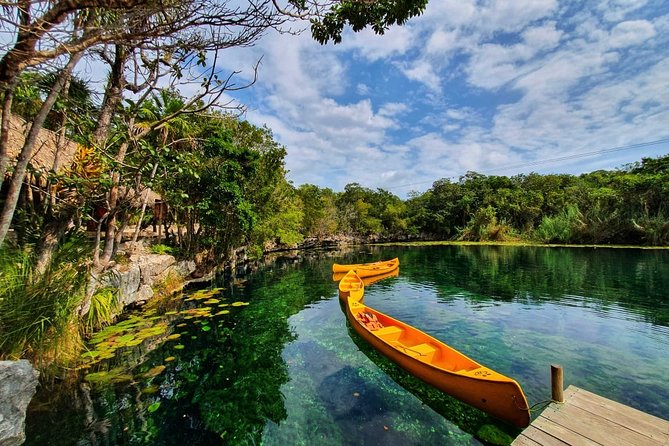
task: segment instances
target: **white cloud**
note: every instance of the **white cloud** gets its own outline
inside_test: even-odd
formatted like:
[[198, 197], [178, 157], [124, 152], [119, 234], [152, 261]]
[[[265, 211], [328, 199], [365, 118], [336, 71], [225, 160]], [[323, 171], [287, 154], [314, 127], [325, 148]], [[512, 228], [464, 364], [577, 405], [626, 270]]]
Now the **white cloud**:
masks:
[[480, 8], [480, 28], [489, 32], [500, 31], [510, 32], [523, 30], [529, 23], [551, 16], [557, 10], [558, 6], [557, 0], [518, 0], [514, 1], [500, 0], [493, 0]]
[[437, 29], [428, 39], [425, 49], [426, 53], [435, 56], [445, 56], [460, 47], [459, 38], [459, 33], [456, 31], [446, 31], [442, 29]]
[[393, 27], [388, 30], [382, 35], [377, 35], [371, 29], [366, 29], [358, 33], [348, 32], [342, 44], [336, 48], [339, 51], [347, 51], [352, 50], [357, 52], [369, 61], [375, 61], [403, 55], [415, 44], [415, 36], [411, 25], [407, 25], [403, 27]]
[[[307, 36], [279, 36], [263, 42], [260, 47], [237, 58], [235, 53], [225, 62], [229, 67], [250, 66], [261, 54], [265, 54], [259, 82], [254, 88], [260, 97], [248, 118], [258, 124], [267, 123], [288, 150], [287, 165], [296, 184], [309, 182], [338, 189], [351, 182], [383, 188], [425, 180], [429, 183], [441, 177], [458, 177], [468, 170], [513, 175], [493, 169], [563, 155], [667, 136], [666, 124], [669, 120], [669, 61], [665, 48], [669, 47], [669, 15], [650, 15], [642, 2], [605, 0], [576, 12], [577, 4], [547, 0], [463, 0], [459, 2], [431, 1], [424, 15], [379, 37], [370, 32], [346, 35], [343, 45], [318, 46]], [[415, 81], [428, 88], [407, 89]]]
[[379, 110], [378, 114], [381, 116], [393, 117], [394, 116], [399, 115], [409, 110], [409, 106], [406, 103], [390, 102], [384, 104]]
[[652, 24], [646, 20], [634, 20], [620, 23], [615, 26], [610, 33], [609, 44], [614, 48], [621, 48], [639, 44], [651, 38], [655, 35], [655, 30]]
[[604, 0], [598, 4], [597, 9], [601, 11], [604, 19], [610, 22], [617, 22], [622, 20], [629, 14], [639, 9], [647, 4], [647, 0]]
[[404, 64], [400, 64], [400, 68], [401, 70], [407, 78], [421, 83], [433, 91], [440, 91], [441, 87], [441, 79], [435, 68], [435, 65], [429, 61], [424, 59], [420, 59], [412, 63]]

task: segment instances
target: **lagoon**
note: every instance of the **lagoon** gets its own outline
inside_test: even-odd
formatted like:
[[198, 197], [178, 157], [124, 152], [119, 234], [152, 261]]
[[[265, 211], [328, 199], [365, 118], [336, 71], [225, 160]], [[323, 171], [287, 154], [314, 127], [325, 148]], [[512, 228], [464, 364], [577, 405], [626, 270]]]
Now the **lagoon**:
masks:
[[[565, 368], [565, 385], [573, 384], [660, 417], [669, 418], [669, 384], [664, 375], [669, 368], [669, 250], [450, 245], [413, 247], [399, 245], [324, 252], [283, 259], [241, 280], [219, 280], [204, 300], [181, 298], [155, 308], [144, 318], [165, 326], [165, 332], [134, 346], [124, 346], [67, 382], [45, 383], [29, 410], [26, 444], [81, 445], [105, 444], [160, 445], [190, 444], [342, 445], [435, 444], [461, 445], [508, 442], [518, 431], [426, 386], [372, 351], [347, 325], [330, 272], [332, 262], [345, 263], [400, 257], [400, 276], [368, 286], [365, 299], [368, 305], [417, 327], [484, 364], [519, 381], [532, 405], [550, 398], [549, 365], [556, 362]], [[118, 378], [107, 383], [81, 379], [85, 374], [113, 370]], [[208, 316], [182, 310], [215, 306]], [[165, 340], [169, 334], [180, 334], [175, 340]]]

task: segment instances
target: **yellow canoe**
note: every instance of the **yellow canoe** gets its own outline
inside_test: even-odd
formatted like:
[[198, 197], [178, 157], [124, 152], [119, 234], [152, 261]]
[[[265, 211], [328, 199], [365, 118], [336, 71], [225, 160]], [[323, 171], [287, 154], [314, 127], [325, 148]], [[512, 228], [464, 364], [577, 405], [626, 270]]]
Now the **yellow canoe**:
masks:
[[395, 258], [390, 260], [359, 264], [339, 264], [335, 263], [332, 267], [333, 273], [345, 273], [354, 269], [361, 278], [384, 274], [393, 271], [399, 267], [399, 258]]
[[[373, 309], [363, 304], [364, 288], [363, 284], [363, 293], [349, 294], [346, 310], [347, 317], [355, 331], [381, 353], [413, 375], [440, 390], [462, 401], [521, 428], [530, 424], [530, 414], [526, 398], [519, 384], [514, 380], [485, 367], [438, 340], [411, 326]], [[346, 280], [353, 282], [355, 278], [347, 275]]]
[[341, 299], [349, 298], [354, 301], [361, 301], [364, 295], [364, 283], [362, 279], [351, 270], [344, 275], [339, 282], [338, 289], [339, 287], [339, 295]]
[[[392, 277], [398, 277], [400, 272], [399, 268], [398, 268], [386, 273], [373, 276], [365, 277], [361, 277], [362, 280], [365, 286], [368, 286], [381, 280]], [[347, 273], [333, 273], [332, 280], [336, 282], [340, 282]]]

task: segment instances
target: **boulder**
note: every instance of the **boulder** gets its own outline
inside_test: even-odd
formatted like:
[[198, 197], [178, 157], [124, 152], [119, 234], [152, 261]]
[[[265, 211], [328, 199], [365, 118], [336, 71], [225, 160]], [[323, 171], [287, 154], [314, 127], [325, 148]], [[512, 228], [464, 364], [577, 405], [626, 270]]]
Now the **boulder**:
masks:
[[112, 269], [100, 279], [100, 287], [110, 287], [118, 289], [120, 302], [123, 306], [128, 305], [138, 300], [135, 296], [140, 287], [141, 281], [141, 274], [140, 267], [135, 264], [131, 264], [120, 271], [117, 269]]
[[25, 419], [27, 406], [35, 393], [39, 374], [26, 359], [18, 361], [0, 361], [0, 446], [12, 446], [22, 444], [25, 440]]
[[172, 256], [167, 254], [154, 254], [152, 255], [147, 255], [131, 256], [130, 259], [132, 263], [139, 266], [141, 273], [141, 282], [144, 284], [152, 284], [159, 278], [161, 278], [168, 268], [176, 263], [176, 259]]

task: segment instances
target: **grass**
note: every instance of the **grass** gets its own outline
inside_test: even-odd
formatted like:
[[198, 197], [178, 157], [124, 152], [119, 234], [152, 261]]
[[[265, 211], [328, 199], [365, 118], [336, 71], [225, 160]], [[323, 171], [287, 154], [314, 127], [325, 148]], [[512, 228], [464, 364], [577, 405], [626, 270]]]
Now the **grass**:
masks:
[[69, 357], [78, 355], [78, 350], [81, 345], [77, 310], [81, 302], [88, 277], [86, 269], [78, 260], [85, 258], [86, 244], [80, 240], [72, 238], [61, 246], [44, 274], [38, 275], [33, 268], [32, 251], [11, 247], [6, 244], [0, 250], [0, 359], [12, 359], [27, 358], [41, 369], [56, 361], [67, 361]]
[[92, 296], [89, 310], [84, 319], [86, 331], [90, 333], [112, 323], [119, 309], [118, 290], [113, 288], [104, 288], [99, 290]]

